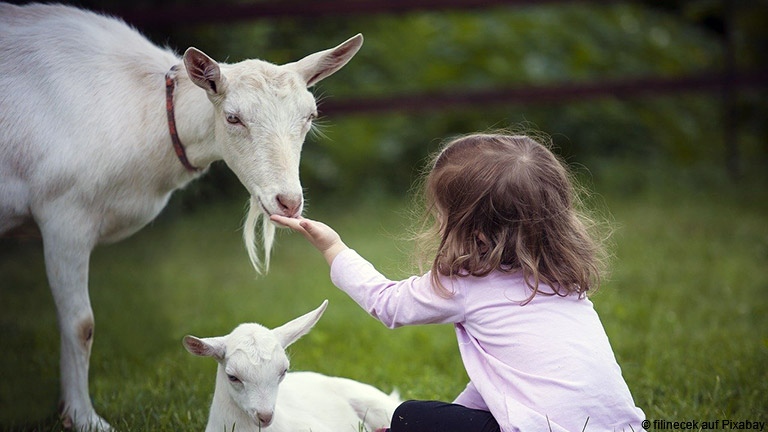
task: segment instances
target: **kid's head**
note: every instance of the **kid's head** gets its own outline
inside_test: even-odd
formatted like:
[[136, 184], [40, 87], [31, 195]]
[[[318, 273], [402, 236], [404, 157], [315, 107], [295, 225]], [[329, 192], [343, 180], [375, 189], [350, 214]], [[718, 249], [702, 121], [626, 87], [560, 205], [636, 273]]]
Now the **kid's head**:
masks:
[[596, 286], [599, 281], [601, 246], [588, 232], [587, 221], [574, 209], [578, 199], [566, 168], [549, 149], [528, 136], [495, 134], [476, 134], [452, 140], [438, 155], [426, 180], [427, 209], [435, 216], [440, 241], [432, 267], [432, 276], [438, 291], [444, 290], [438, 279], [438, 274], [449, 276], [484, 276], [493, 270], [521, 271], [533, 292], [529, 300], [539, 292], [539, 283], [548, 284], [561, 297], [574, 292], [581, 294]]

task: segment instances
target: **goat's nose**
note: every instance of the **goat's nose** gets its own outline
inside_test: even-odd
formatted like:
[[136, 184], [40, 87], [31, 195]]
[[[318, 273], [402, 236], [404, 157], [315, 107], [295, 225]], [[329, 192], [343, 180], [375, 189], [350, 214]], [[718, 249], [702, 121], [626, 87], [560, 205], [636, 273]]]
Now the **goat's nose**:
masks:
[[266, 426], [267, 425], [271, 423], [273, 415], [272, 413], [265, 414], [260, 412], [257, 416], [261, 423]]
[[303, 201], [301, 194], [278, 194], [276, 198], [278, 206], [281, 211], [285, 216], [290, 217], [298, 216], [298, 214], [302, 205]]

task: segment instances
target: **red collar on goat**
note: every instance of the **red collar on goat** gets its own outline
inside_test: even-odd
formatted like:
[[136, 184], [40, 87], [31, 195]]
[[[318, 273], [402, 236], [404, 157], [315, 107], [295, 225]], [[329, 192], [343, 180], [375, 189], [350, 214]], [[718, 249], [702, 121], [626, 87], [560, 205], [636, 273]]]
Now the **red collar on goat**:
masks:
[[165, 74], [166, 92], [166, 107], [169, 131], [175, 152], [182, 165], [188, 170], [192, 172], [198, 172], [201, 170], [193, 166], [188, 159], [183, 145], [180, 140], [177, 132], [174, 113], [173, 94], [175, 86], [175, 76], [176, 66], [173, 66], [169, 72]]

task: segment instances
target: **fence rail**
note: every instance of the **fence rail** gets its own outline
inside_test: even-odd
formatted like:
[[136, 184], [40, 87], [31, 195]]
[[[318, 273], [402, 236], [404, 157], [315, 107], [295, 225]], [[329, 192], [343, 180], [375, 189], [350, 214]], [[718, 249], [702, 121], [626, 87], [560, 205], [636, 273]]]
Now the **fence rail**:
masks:
[[389, 111], [415, 111], [438, 110], [469, 106], [486, 106], [496, 104], [523, 103], [555, 103], [565, 101], [609, 97], [613, 97], [622, 99], [649, 94], [664, 94], [688, 92], [715, 92], [728, 88], [732, 90], [768, 86], [768, 70], [731, 75], [723, 74], [703, 74], [672, 78], [645, 78], [629, 80], [582, 83], [570, 83], [540, 86], [527, 85], [513, 88], [498, 88], [474, 91], [438, 92], [372, 98], [368, 97], [344, 99], [326, 99], [321, 102], [320, 109], [325, 114], [367, 113]]

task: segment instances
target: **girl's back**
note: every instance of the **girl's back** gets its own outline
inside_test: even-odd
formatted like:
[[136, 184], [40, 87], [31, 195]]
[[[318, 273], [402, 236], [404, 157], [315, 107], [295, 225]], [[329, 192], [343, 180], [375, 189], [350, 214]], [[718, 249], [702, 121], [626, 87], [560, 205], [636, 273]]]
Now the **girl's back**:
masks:
[[[460, 349], [472, 381], [489, 406], [499, 405], [493, 412], [506, 411], [510, 422], [524, 430], [536, 430], [542, 419], [567, 431], [582, 430], [587, 420], [587, 412], [591, 420], [587, 430], [629, 430], [629, 424], [639, 423], [645, 416], [634, 404], [599, 318], [589, 299], [573, 294], [564, 297], [544, 294], [552, 291], [546, 287], [539, 287], [543, 292], [522, 306], [531, 293], [521, 274], [493, 272], [486, 276], [462, 278], [457, 281], [457, 286], [465, 295], [466, 320], [456, 325]], [[493, 364], [494, 368], [485, 368], [485, 364]], [[494, 400], [490, 395], [495, 395], [500, 399]]]

